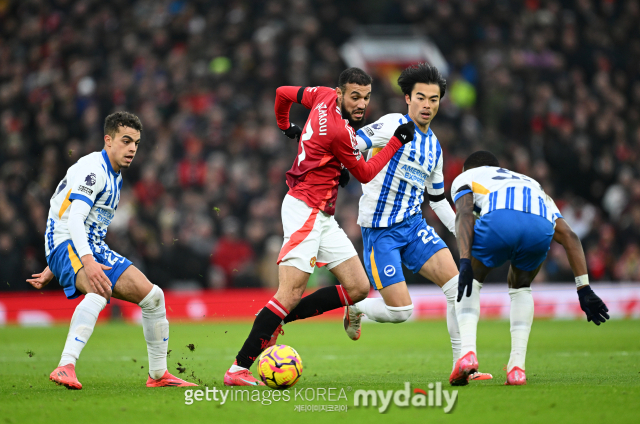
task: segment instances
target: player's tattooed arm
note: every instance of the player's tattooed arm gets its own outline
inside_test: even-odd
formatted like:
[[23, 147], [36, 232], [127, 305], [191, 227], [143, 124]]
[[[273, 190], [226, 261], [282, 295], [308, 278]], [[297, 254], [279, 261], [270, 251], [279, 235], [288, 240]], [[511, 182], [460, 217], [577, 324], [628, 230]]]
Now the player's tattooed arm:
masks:
[[[460, 259], [471, 259], [471, 249], [473, 242], [475, 220], [473, 215], [474, 205], [473, 193], [467, 193], [457, 199], [455, 203], [456, 209], [456, 215], [455, 226]], [[470, 190], [469, 186], [463, 186], [457, 191]]]

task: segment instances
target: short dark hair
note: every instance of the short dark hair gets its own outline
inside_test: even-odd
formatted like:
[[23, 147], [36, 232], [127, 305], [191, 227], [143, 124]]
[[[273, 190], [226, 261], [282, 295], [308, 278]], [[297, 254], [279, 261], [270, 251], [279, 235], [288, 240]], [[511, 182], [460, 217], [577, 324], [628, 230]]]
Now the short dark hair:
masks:
[[119, 127], [128, 127], [136, 130], [142, 132], [143, 127], [139, 118], [135, 115], [131, 113], [123, 111], [119, 111], [109, 115], [105, 118], [104, 129], [104, 134], [113, 137], [115, 136], [119, 129]]
[[447, 84], [444, 78], [436, 67], [425, 63], [419, 63], [410, 66], [404, 70], [402, 72], [397, 81], [403, 93], [410, 96], [416, 83], [437, 84], [440, 89], [440, 98], [442, 99], [445, 95]]
[[345, 70], [340, 74], [338, 83], [338, 87], [344, 92], [347, 84], [351, 83], [363, 86], [366, 86], [372, 84], [372, 77], [367, 74], [366, 72], [359, 68], [355, 67], [352, 67]]
[[465, 171], [470, 169], [479, 167], [483, 166], [487, 166], [500, 167], [499, 162], [495, 155], [488, 151], [478, 151], [471, 154], [465, 161], [463, 167]]

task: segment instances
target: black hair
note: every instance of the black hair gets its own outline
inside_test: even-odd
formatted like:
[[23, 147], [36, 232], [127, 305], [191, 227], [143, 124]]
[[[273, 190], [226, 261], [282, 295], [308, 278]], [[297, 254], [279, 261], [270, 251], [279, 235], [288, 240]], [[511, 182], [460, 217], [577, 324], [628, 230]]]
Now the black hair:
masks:
[[128, 127], [136, 130], [141, 132], [143, 127], [139, 118], [135, 115], [128, 112], [123, 111], [119, 112], [116, 112], [107, 116], [105, 119], [104, 128], [104, 134], [115, 138], [115, 134], [119, 131], [119, 127]]
[[495, 155], [488, 151], [478, 151], [471, 154], [465, 161], [463, 167], [465, 171], [470, 169], [479, 167], [483, 166], [487, 166], [500, 167], [499, 162]]
[[410, 96], [416, 83], [433, 84], [437, 84], [440, 89], [440, 98], [442, 99], [445, 94], [447, 85], [446, 81], [436, 67], [425, 63], [418, 63], [403, 70], [397, 81], [403, 93]]
[[351, 83], [363, 86], [366, 86], [372, 84], [372, 78], [366, 72], [359, 68], [355, 67], [352, 67], [345, 70], [341, 73], [339, 77], [338, 86], [342, 91], [344, 93], [347, 84]]

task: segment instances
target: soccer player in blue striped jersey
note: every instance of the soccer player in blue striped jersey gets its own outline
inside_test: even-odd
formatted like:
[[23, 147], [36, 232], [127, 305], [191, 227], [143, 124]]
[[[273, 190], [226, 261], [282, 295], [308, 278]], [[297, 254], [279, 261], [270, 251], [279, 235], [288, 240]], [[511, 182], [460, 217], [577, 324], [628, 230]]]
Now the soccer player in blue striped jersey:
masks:
[[[444, 193], [443, 158], [441, 145], [429, 125], [438, 112], [440, 101], [446, 92], [446, 82], [436, 67], [426, 64], [417, 64], [404, 70], [398, 79], [398, 83], [404, 94], [408, 109], [408, 114], [391, 113], [357, 131], [358, 149], [369, 152], [369, 158], [373, 157], [384, 145], [399, 125], [413, 120], [415, 127], [414, 140], [398, 150], [387, 166], [370, 182], [362, 185], [363, 194], [360, 200], [358, 223], [361, 227], [364, 246], [365, 269], [374, 288], [379, 291], [382, 298], [368, 298], [351, 306], [345, 307], [344, 324], [347, 335], [355, 341], [360, 337], [360, 324], [362, 314], [377, 322], [401, 323], [410, 318], [414, 307], [402, 271], [402, 265], [432, 281], [442, 289], [447, 299], [447, 324], [451, 339], [454, 364], [460, 353], [460, 339], [455, 306], [457, 292], [458, 270], [449, 249], [436, 232], [422, 217], [421, 206], [427, 196], [431, 207], [445, 226], [455, 235], [455, 214]], [[491, 378], [479, 373], [474, 378]]]
[[[460, 273], [458, 303], [463, 311], [473, 311], [471, 318], [479, 315], [479, 291], [481, 284], [492, 269], [510, 260], [508, 280], [511, 309], [510, 313], [512, 344], [511, 354], [507, 368], [507, 385], [526, 385], [525, 364], [526, 351], [534, 314], [534, 305], [530, 286], [545, 259], [553, 239], [564, 247], [575, 278], [581, 307], [587, 316], [587, 320], [599, 325], [609, 318], [607, 307], [589, 286], [586, 261], [580, 240], [566, 223], [552, 199], [544, 193], [539, 183], [527, 176], [501, 168], [496, 157], [489, 152], [479, 151], [470, 155], [464, 163], [463, 172], [453, 182], [451, 191], [456, 207], [456, 219], [457, 239], [460, 255]], [[478, 366], [475, 347], [477, 319], [471, 319], [466, 315], [459, 321], [462, 339], [462, 354], [451, 375], [450, 382], [466, 381], [466, 374]], [[475, 221], [474, 212], [478, 212], [479, 218]]]
[[147, 344], [149, 367], [148, 387], [172, 386], [194, 386], [196, 385], [174, 377], [167, 370], [166, 360], [169, 332], [163, 292], [158, 286], [154, 285], [126, 258], [111, 250], [104, 240], [119, 203], [122, 184], [122, 170], [130, 166], [136, 154], [141, 137], [142, 125], [138, 117], [128, 112], [116, 112], [105, 119], [104, 150], [85, 155], [70, 167], [51, 198], [45, 240], [46, 257], [48, 265], [42, 273], [35, 274], [27, 281], [37, 289], [45, 287], [55, 275], [69, 300], [84, 295], [84, 299], [77, 306], [71, 320], [69, 332], [58, 367], [49, 375], [51, 380], [70, 389], [81, 389], [75, 370], [76, 361], [93, 332], [98, 317], [111, 296], [137, 304], [141, 307], [143, 332]]

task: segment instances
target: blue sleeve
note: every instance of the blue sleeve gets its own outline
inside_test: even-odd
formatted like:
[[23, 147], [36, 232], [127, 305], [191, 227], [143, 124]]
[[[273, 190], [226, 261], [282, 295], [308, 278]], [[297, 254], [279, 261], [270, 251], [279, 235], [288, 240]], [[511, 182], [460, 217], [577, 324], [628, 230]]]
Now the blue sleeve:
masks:
[[472, 193], [472, 191], [468, 189], [464, 190], [463, 190], [455, 194], [454, 198], [453, 199], [454, 205], [459, 198], [466, 194]]
[[81, 200], [88, 204], [91, 208], [93, 206], [94, 202], [89, 198], [83, 195], [76, 193], [74, 193], [69, 196], [69, 200], [73, 201], [74, 200]]

